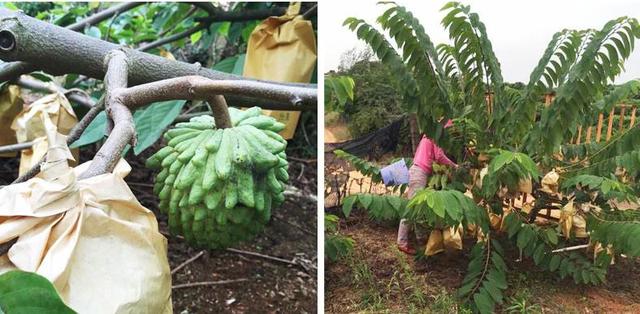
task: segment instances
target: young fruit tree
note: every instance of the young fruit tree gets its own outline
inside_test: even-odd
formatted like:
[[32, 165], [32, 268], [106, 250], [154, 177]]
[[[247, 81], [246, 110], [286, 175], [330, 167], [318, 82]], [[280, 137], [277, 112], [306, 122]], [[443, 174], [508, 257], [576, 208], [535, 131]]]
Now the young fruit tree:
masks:
[[[275, 82], [242, 76], [245, 55], [237, 53], [240, 48], [245, 49], [251, 33], [263, 19], [286, 14], [287, 6], [267, 4], [231, 4], [227, 6], [210, 3], [125, 3], [109, 6], [100, 12], [92, 5], [30, 3], [18, 6], [25, 11], [17, 10], [13, 4], [0, 9], [0, 60], [5, 62], [0, 69], [0, 81], [4, 84], [47, 93], [62, 93], [86, 112], [65, 138], [71, 148], [104, 141], [86, 169], [77, 177], [81, 180], [111, 173], [130, 149], [137, 155], [162, 138], [165, 144], [146, 161], [148, 170], [157, 170], [153, 192], [159, 199], [159, 211], [168, 215], [169, 228], [173, 236], [182, 236], [190, 246], [209, 249], [224, 249], [255, 237], [271, 219], [271, 210], [284, 202], [289, 175], [286, 150], [288, 142], [280, 134], [286, 126], [262, 110], [316, 111], [317, 89], [316, 84]], [[45, 156], [33, 167], [19, 176], [12, 184], [28, 181], [46, 168]], [[31, 147], [34, 142], [0, 146], [0, 153], [20, 151]], [[185, 60], [206, 60], [207, 64], [177, 61], [169, 49], [178, 46]], [[315, 15], [316, 6], [305, 4], [299, 15], [306, 20]], [[0, 255], [4, 255], [16, 239], [0, 245]], [[237, 55], [220, 60], [209, 60], [230, 54], [222, 49], [234, 50]], [[11, 274], [17, 278], [38, 283], [29, 275]], [[186, 101], [190, 102], [189, 114], [180, 115]], [[12, 301], [0, 296], [1, 305]], [[230, 106], [248, 108], [241, 110]]]
[[[478, 240], [472, 250], [467, 273], [458, 291], [459, 299], [480, 313], [489, 313], [502, 302], [508, 274], [503, 247], [513, 247], [543, 270], [573, 279], [578, 284], [599, 284], [605, 281], [607, 269], [614, 258], [621, 256], [632, 258], [640, 256], [640, 216], [636, 210], [623, 210], [626, 204], [636, 204], [638, 187], [635, 179], [640, 169], [640, 132], [635, 122], [635, 107], [630, 122], [624, 119], [624, 108], [619, 118], [620, 128], [614, 131], [611, 126], [617, 105], [640, 92], [640, 83], [637, 79], [614, 86], [613, 81], [623, 70], [624, 61], [628, 59], [640, 34], [640, 26], [635, 18], [621, 17], [610, 21], [598, 30], [562, 30], [554, 35], [525, 86], [518, 88], [505, 82], [485, 25], [469, 6], [454, 2], [444, 5], [442, 22], [452, 43], [435, 45], [416, 17], [402, 6], [392, 4], [377, 20], [382, 32], [362, 19], [349, 18], [343, 23], [371, 47], [379, 60], [396, 75], [395, 87], [400, 93], [407, 112], [416, 115], [420, 130], [456, 159], [462, 167], [433, 179], [403, 207], [402, 202], [385, 200], [375, 195], [352, 195], [343, 200], [345, 214], [356, 204], [371, 211], [386, 207], [396, 210], [398, 216], [436, 228], [463, 227], [474, 232]], [[364, 173], [375, 176], [380, 170], [347, 154], [346, 159]], [[609, 113], [609, 135], [601, 140], [602, 117]], [[591, 130], [598, 128], [597, 140], [591, 140]], [[586, 243], [595, 248], [595, 253], [586, 253]], [[445, 131], [445, 125], [450, 118], [454, 126]], [[562, 212], [559, 217], [552, 217], [551, 210]], [[581, 140], [582, 132], [587, 130], [587, 140]]]

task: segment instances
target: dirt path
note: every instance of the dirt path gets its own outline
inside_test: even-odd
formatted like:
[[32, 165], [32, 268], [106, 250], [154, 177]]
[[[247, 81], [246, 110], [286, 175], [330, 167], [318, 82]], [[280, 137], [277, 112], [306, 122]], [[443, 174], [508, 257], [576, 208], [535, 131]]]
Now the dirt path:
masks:
[[[396, 225], [380, 225], [371, 221], [362, 213], [357, 213], [341, 224], [341, 232], [355, 240], [355, 258], [326, 266], [325, 288], [325, 308], [328, 313], [378, 312], [387, 313], [409, 312], [424, 313], [459, 313], [454, 294], [465, 275], [472, 242], [465, 241], [465, 250], [438, 255], [426, 261], [415, 261], [398, 252], [395, 247]], [[519, 304], [527, 308], [527, 313], [640, 313], [640, 261], [622, 259], [608, 270], [608, 283], [597, 287], [575, 285], [573, 281], [556, 279], [554, 275], [540, 271], [529, 261], [515, 262], [516, 254], [507, 257], [511, 271], [509, 275], [509, 288], [505, 294], [507, 300], [500, 310], [504, 313], [507, 307]]]

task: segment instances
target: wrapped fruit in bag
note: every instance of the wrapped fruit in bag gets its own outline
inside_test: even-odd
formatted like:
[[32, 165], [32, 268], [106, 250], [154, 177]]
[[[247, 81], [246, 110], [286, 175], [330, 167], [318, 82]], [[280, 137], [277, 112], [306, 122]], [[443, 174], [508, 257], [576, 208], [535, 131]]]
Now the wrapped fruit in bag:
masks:
[[38, 176], [25, 182], [7, 186], [0, 191], [0, 244], [17, 239], [5, 255], [0, 256], [0, 274], [15, 269], [37, 273], [50, 280], [66, 304], [79, 313], [171, 313], [171, 279], [167, 256], [167, 240], [159, 233], [157, 222], [152, 212], [140, 204], [123, 179], [132, 169], [122, 158], [113, 172], [84, 179], [78, 179], [79, 175], [88, 168], [90, 161], [75, 168], [69, 167], [67, 161], [72, 156], [66, 144], [66, 137], [56, 132], [52, 122], [44, 116], [49, 145], [47, 160]]

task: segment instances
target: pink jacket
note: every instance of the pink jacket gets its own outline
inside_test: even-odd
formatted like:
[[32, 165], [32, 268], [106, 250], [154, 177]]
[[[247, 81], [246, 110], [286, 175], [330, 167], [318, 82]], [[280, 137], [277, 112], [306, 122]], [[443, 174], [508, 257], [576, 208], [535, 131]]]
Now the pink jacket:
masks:
[[449, 159], [445, 154], [443, 150], [439, 147], [430, 139], [425, 136], [423, 136], [418, 146], [414, 157], [413, 164], [419, 167], [429, 176], [432, 172], [432, 163], [436, 162], [440, 164], [452, 166], [452, 167], [457, 165]]

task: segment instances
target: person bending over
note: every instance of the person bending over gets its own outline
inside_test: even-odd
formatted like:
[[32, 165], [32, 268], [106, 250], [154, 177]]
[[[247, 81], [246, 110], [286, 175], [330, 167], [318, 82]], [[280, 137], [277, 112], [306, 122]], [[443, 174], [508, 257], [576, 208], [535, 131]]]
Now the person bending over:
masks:
[[[416, 191], [425, 187], [432, 172], [433, 163], [436, 163], [456, 168], [459, 166], [446, 156], [444, 151], [431, 139], [423, 135], [423, 136], [416, 150], [412, 166], [409, 170], [409, 182], [407, 191], [407, 195], [410, 200], [413, 197]], [[405, 219], [401, 219], [399, 226], [397, 240], [397, 245], [399, 250], [413, 256], [416, 252], [409, 240], [409, 235], [412, 227], [409, 221]], [[445, 126], [445, 128], [452, 126], [452, 122], [450, 120]]]

